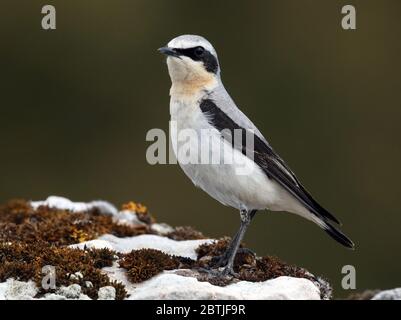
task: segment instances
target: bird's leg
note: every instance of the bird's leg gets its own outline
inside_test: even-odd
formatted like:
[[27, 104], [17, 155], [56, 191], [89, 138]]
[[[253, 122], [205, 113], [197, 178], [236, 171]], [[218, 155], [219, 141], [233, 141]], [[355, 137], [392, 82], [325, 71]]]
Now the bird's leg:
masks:
[[[230, 257], [234, 249], [238, 242], [238, 238], [240, 234], [240, 230], [238, 230], [234, 237], [232, 239], [228, 247], [223, 255], [219, 257], [216, 257], [217, 262], [213, 265], [216, 267], [223, 267], [227, 265]], [[250, 220], [251, 222], [254, 217], [257, 211], [258, 210], [253, 210], [249, 212]], [[248, 249], [243, 249], [246, 251], [250, 251], [248, 252], [253, 253], [252, 251]], [[242, 249], [238, 247], [237, 252], [241, 250]], [[239, 246], [241, 241], [240, 241], [238, 245]], [[242, 222], [242, 217], [241, 220]]]
[[214, 267], [222, 267], [227, 265], [230, 254], [233, 250], [234, 245], [237, 241], [239, 235], [239, 231], [237, 231], [235, 235], [230, 242], [229, 245], [224, 253], [220, 256], [216, 256], [215, 258], [217, 261], [214, 265]]
[[239, 230], [234, 238], [230, 244], [225, 255], [227, 258], [227, 263], [223, 271], [223, 275], [233, 275], [234, 271], [233, 269], [235, 257], [241, 242], [249, 225], [257, 210], [252, 211], [240, 210], [241, 222]]

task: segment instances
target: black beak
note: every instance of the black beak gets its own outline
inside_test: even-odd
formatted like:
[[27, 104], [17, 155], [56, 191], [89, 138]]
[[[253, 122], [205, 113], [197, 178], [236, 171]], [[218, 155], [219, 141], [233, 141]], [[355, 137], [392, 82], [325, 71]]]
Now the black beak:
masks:
[[169, 56], [175, 57], [179, 57], [179, 55], [175, 50], [174, 48], [164, 47], [160, 48], [159, 47], [158, 51], [163, 54]]

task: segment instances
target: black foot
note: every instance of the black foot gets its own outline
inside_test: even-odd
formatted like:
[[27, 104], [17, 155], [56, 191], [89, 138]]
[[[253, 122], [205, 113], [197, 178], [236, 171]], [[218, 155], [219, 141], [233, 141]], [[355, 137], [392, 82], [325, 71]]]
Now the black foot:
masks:
[[[211, 262], [211, 266], [214, 268], [218, 268], [222, 267], [227, 266], [229, 257], [229, 255], [227, 251], [226, 253], [220, 256], [213, 257], [212, 261]], [[251, 250], [247, 248], [239, 248], [237, 254], [249, 254], [253, 256], [256, 256], [256, 254]]]
[[233, 268], [229, 266], [227, 266], [223, 269], [222, 273], [224, 276], [228, 276], [237, 277], [238, 275], [238, 274], [234, 272]]

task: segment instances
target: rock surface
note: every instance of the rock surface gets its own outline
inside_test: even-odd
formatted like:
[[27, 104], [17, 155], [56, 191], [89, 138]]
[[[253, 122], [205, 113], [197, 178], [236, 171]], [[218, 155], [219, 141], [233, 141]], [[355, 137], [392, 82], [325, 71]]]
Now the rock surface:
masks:
[[156, 249], [168, 254], [186, 257], [195, 260], [197, 256], [195, 250], [202, 244], [207, 243], [211, 243], [213, 239], [203, 240], [195, 240], [177, 241], [156, 235], [141, 235], [133, 237], [119, 238], [112, 235], [106, 234], [97, 239], [70, 246], [70, 247], [83, 249], [86, 245], [87, 248], [95, 248], [99, 249], [106, 248], [122, 253], [126, 253], [135, 250], [146, 248]]
[[98, 294], [98, 300], [115, 300], [116, 295], [116, 291], [114, 287], [110, 286], [106, 286], [99, 289]]
[[9, 279], [5, 282], [0, 284], [0, 299], [5, 300], [29, 300], [33, 299], [36, 294], [37, 294], [38, 290], [34, 282], [32, 281], [25, 282], [19, 281], [13, 279]]
[[[82, 300], [86, 300], [91, 299], [87, 296], [82, 294], [81, 291], [81, 286], [77, 284], [74, 284], [67, 287], [63, 286], [57, 291], [57, 295], [60, 296], [60, 299], [68, 299], [75, 300], [77, 299]], [[55, 298], [56, 295], [52, 296]]]
[[250, 282], [242, 281], [222, 287], [213, 285], [207, 282], [201, 282], [193, 277], [179, 275], [177, 271], [166, 271], [142, 283], [134, 285], [129, 282], [121, 269], [114, 267], [104, 268], [111, 278], [123, 282], [131, 295], [128, 299], [133, 300], [141, 299], [148, 300], [159, 299], [173, 300], [184, 299], [195, 300], [199, 299], [212, 300], [249, 300], [253, 299], [258, 300], [320, 300], [320, 292], [313, 282], [305, 279], [286, 277], [281, 277], [262, 282]]
[[401, 300], [401, 288], [396, 288], [394, 289], [382, 291], [375, 295], [371, 300]]
[[[103, 268], [100, 270], [110, 278], [123, 284], [128, 294], [128, 299], [276, 299], [280, 300], [289, 299], [319, 300], [324, 294], [320, 292], [318, 283], [307, 279], [283, 276], [260, 282], [237, 281], [225, 286], [219, 286], [203, 281], [198, 281], [194, 270], [185, 269], [165, 271], [141, 283], [132, 283], [127, 276], [127, 271], [119, 266], [116, 260], [112, 266]], [[142, 234], [129, 237], [119, 237], [109, 234], [102, 235], [96, 239], [70, 245], [70, 248], [86, 249], [91, 248], [101, 249], [105, 248], [110, 249], [119, 254], [128, 253], [134, 250], [149, 248], [158, 250], [168, 254], [196, 260], [197, 256], [196, 249], [202, 244], [215, 242], [213, 239], [191, 240], [173, 240], [166, 236], [173, 228], [165, 224], [151, 223], [149, 229], [153, 234]], [[36, 209], [42, 206], [70, 211], [72, 213], [95, 210], [101, 214], [112, 216], [114, 221], [127, 225], [149, 225], [136, 213], [126, 209], [120, 211], [108, 202], [100, 201], [95, 201], [87, 203], [80, 202], [76, 203], [62, 197], [50, 197], [44, 201], [31, 202], [31, 206]], [[36, 285], [31, 281], [25, 282], [10, 279], [0, 284], [0, 299], [34, 299], [38, 292]], [[87, 282], [79, 271], [70, 275], [70, 279], [77, 282], [82, 281], [82, 288], [78, 283], [60, 287], [54, 293], [48, 293], [36, 298], [45, 299], [91, 299], [80, 290], [93, 284]], [[115, 287], [107, 286], [99, 289], [97, 293], [98, 299], [116, 299]]]
[[113, 205], [108, 202], [104, 201], [94, 201], [86, 203], [82, 202], [73, 202], [68, 199], [62, 197], [54, 196], [49, 196], [46, 200], [42, 201], [31, 201], [31, 206], [35, 209], [41, 206], [46, 206], [50, 208], [53, 208], [67, 210], [74, 212], [80, 212], [89, 211], [95, 208], [99, 210], [103, 214], [117, 215], [118, 211]]

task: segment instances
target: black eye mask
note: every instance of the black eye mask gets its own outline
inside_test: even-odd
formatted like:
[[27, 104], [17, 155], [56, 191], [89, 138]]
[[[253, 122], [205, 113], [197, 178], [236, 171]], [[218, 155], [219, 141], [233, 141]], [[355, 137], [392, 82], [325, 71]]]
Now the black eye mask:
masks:
[[175, 48], [174, 51], [181, 56], [185, 56], [190, 58], [195, 61], [202, 61], [207, 71], [216, 74], [218, 70], [218, 64], [217, 60], [214, 55], [207, 50], [200, 46], [184, 49]]

